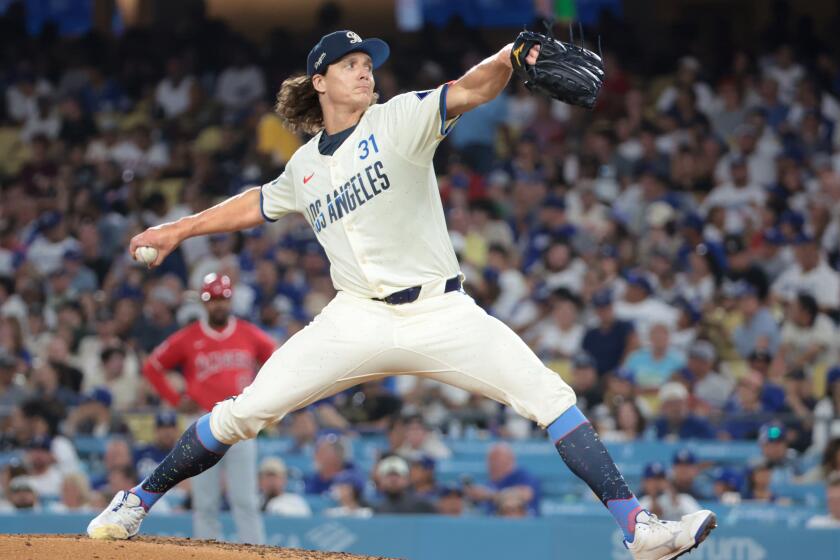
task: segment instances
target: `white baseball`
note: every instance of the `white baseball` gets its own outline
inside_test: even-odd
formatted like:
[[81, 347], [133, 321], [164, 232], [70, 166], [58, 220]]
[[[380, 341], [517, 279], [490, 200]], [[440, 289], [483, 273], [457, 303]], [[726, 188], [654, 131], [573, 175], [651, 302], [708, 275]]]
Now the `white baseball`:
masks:
[[135, 251], [135, 259], [145, 264], [150, 265], [157, 259], [158, 253], [157, 249], [153, 247], [147, 246], [140, 246]]

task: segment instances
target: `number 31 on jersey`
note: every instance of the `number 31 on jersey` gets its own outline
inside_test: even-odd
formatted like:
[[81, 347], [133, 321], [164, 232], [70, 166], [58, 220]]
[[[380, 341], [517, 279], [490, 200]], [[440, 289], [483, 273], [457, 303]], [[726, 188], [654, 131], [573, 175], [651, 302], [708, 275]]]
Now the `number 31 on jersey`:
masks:
[[365, 160], [369, 155], [372, 150], [375, 153], [379, 153], [378, 147], [375, 138], [372, 133], [368, 138], [360, 141], [358, 145], [358, 149], [362, 152], [359, 156], [361, 160]]

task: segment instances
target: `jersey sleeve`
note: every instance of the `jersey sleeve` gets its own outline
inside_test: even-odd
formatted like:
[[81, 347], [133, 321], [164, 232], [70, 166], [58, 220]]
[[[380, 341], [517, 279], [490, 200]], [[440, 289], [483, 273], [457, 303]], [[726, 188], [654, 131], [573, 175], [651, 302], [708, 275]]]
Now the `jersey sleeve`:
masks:
[[446, 95], [450, 84], [446, 83], [434, 90], [410, 92], [396, 96], [382, 105], [381, 113], [384, 127], [388, 138], [402, 155], [416, 163], [425, 163], [431, 161], [436, 147], [448, 134], [460, 116], [448, 118], [446, 112]]
[[182, 363], [184, 359], [182, 337], [179, 333], [166, 339], [155, 348], [148, 359], [155, 367], [164, 370], [173, 370], [178, 368]]
[[157, 390], [158, 394], [172, 406], [177, 406], [180, 400], [180, 394], [170, 385], [165, 376], [165, 371], [175, 369], [181, 365], [184, 359], [182, 337], [180, 332], [163, 341], [152, 353], [147, 360], [142, 370], [144, 375], [151, 385]]
[[264, 219], [269, 222], [274, 222], [284, 215], [296, 211], [296, 194], [288, 164], [286, 169], [274, 180], [261, 186], [260, 191], [260, 202], [261, 212]]
[[256, 356], [258, 363], [262, 364], [266, 362], [276, 349], [277, 345], [273, 339], [264, 331], [256, 326], [252, 326], [251, 330], [256, 350]]

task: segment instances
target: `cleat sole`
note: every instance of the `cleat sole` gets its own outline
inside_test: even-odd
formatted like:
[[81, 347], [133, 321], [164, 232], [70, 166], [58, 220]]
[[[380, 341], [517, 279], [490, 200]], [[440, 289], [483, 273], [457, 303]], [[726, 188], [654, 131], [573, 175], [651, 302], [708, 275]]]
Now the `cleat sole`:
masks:
[[676, 555], [663, 558], [663, 560], [675, 560], [691, 552], [699, 546], [711, 533], [717, 526], [717, 522], [715, 514], [713, 513], [701, 524], [696, 533], [694, 539], [694, 544], [690, 547], [677, 553]]
[[88, 534], [90, 538], [98, 540], [125, 540], [130, 537], [125, 528], [115, 524], [107, 524], [99, 526], [88, 531]]

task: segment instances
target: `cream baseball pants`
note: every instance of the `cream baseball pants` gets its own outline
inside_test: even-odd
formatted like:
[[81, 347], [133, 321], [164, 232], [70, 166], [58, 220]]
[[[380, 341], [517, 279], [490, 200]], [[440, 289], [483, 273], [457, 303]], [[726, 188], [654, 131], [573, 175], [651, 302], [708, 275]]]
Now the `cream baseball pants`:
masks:
[[391, 375], [415, 375], [429, 378], [479, 394], [511, 407], [518, 413], [545, 428], [576, 402], [574, 392], [558, 375], [546, 367], [519, 337], [499, 320], [489, 315], [462, 291], [455, 291], [394, 306], [341, 291], [310, 324], [292, 337], [268, 359], [252, 383], [239, 396], [217, 403], [211, 413], [210, 426], [214, 436], [226, 445], [255, 437], [260, 430], [281, 420], [286, 414], [360, 383]]

